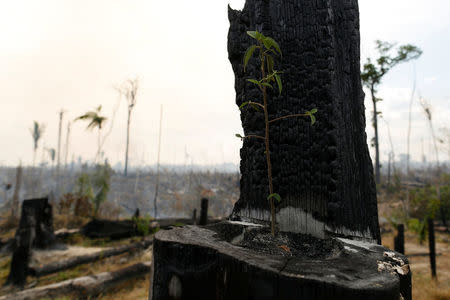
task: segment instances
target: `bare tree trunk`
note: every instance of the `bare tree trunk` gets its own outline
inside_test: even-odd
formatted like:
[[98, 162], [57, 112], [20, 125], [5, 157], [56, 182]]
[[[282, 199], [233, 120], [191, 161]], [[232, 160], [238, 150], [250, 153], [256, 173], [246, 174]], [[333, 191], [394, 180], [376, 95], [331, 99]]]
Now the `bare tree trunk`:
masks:
[[154, 205], [154, 210], [155, 216], [153, 217], [157, 218], [157, 201], [159, 185], [159, 179], [160, 159], [161, 141], [162, 127], [163, 107], [161, 104], [160, 117], [160, 126], [159, 131], [158, 148], [157, 165], [156, 184], [155, 188]]
[[59, 180], [60, 163], [61, 145], [62, 124], [63, 116], [64, 113], [62, 109], [59, 114], [59, 121], [58, 132], [57, 151], [57, 161], [56, 172]]
[[68, 160], [69, 146], [70, 134], [71, 128], [71, 124], [72, 123], [68, 122], [67, 127], [66, 137], [65, 146], [65, 151], [64, 166], [65, 170], [67, 168]]
[[131, 108], [129, 106], [128, 110], [127, 127], [127, 133], [126, 144], [125, 161], [124, 176], [127, 176], [128, 166], [128, 161], [129, 143], [130, 125], [131, 112]]
[[378, 128], [378, 124], [377, 120], [378, 116], [378, 113], [376, 105], [377, 99], [375, 96], [375, 94], [373, 86], [372, 85], [371, 92], [374, 112], [373, 110], [373, 123], [375, 138], [374, 136], [375, 154], [375, 178], [376, 184], [380, 184], [380, 170], [379, 151], [379, 143]]
[[98, 147], [97, 154], [95, 159], [95, 163], [101, 162], [100, 161], [100, 156], [102, 143], [101, 142], [101, 132], [99, 128], [98, 130]]
[[387, 180], [387, 184], [390, 188], [391, 184], [391, 163], [392, 153], [393, 152], [389, 153], [388, 158], [388, 169]]
[[[416, 73], [414, 68], [414, 79], [412, 92], [410, 101], [409, 110], [408, 126], [407, 141], [407, 167], [406, 165], [407, 171], [406, 169], [407, 176], [409, 176], [410, 170], [410, 141], [411, 129], [412, 113], [412, 109], [414, 98], [416, 86]], [[409, 196], [409, 187], [408, 189], [408, 198]]]
[[441, 218], [443, 225], [448, 229], [447, 223], [446, 220], [446, 212], [443, 205], [441, 197], [440, 188], [441, 174], [439, 158], [438, 153], [438, 149], [435, 135], [434, 130], [431, 119], [429, 121], [430, 127], [432, 134], [433, 141], [436, 158], [437, 170], [437, 178], [436, 189], [438, 201], [439, 201]]

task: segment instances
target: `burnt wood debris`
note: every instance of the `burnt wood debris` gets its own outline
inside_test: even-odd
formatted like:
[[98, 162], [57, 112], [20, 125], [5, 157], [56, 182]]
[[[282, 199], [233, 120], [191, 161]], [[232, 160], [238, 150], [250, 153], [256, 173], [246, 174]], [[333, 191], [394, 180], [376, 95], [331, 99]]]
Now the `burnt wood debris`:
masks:
[[[228, 54], [235, 76], [236, 103], [239, 107], [246, 101], [258, 101], [261, 92], [246, 79], [259, 77], [259, 63], [255, 57], [250, 60], [244, 73], [244, 52], [254, 41], [247, 35], [246, 31], [257, 31], [279, 42], [283, 55], [277, 59], [276, 68], [282, 71], [283, 89], [281, 95], [269, 89], [269, 120], [292, 114], [302, 114], [317, 107], [317, 122], [311, 127], [307, 118], [288, 118], [270, 124], [270, 149], [274, 190], [280, 194], [282, 200], [276, 209], [277, 235], [273, 236], [270, 229], [270, 206], [267, 200], [268, 184], [264, 142], [258, 139], [245, 139], [240, 152], [241, 164], [240, 196], [228, 221], [202, 226], [188, 226], [157, 232], [154, 239], [152, 272], [149, 299], [308, 299], [315, 300], [336, 299], [411, 300], [411, 274], [406, 257], [381, 246], [375, 183], [365, 133], [364, 97], [360, 75], [360, 55], [358, 0], [247, 0], [242, 12], [229, 8], [230, 29], [228, 36]], [[264, 136], [265, 114], [241, 109], [241, 119], [245, 136], [252, 135]]]
[[53, 221], [52, 208], [48, 201], [48, 197], [36, 199], [24, 200], [22, 204], [22, 211], [19, 226], [16, 232], [13, 244], [13, 253], [10, 270], [7, 282], [18, 286], [22, 286], [26, 283], [26, 279], [30, 271], [28, 266], [31, 256], [32, 247], [41, 248], [41, 249], [48, 248], [54, 245], [56, 241], [53, 228]]

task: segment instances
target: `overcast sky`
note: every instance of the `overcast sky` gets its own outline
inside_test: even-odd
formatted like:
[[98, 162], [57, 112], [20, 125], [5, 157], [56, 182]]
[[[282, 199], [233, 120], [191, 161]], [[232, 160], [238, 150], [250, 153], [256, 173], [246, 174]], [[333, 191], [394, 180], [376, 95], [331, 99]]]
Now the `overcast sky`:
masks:
[[[145, 0], [0, 0], [0, 86], [1, 116], [0, 137], [1, 143], [0, 164], [15, 165], [21, 160], [28, 165], [32, 160], [32, 139], [29, 130], [34, 120], [46, 124], [46, 131], [40, 146], [56, 148], [58, 125], [58, 111], [65, 109], [63, 133], [68, 122], [101, 104], [105, 115], [112, 119], [114, 108], [118, 106], [111, 134], [105, 142], [105, 154], [113, 164], [124, 159], [126, 132], [126, 101], [120, 100], [113, 87], [130, 78], [138, 77], [140, 81], [137, 103], [132, 116], [130, 154], [130, 165], [151, 164], [156, 162], [160, 105], [164, 108], [161, 162], [183, 164], [187, 161], [202, 164], [230, 162], [238, 163], [241, 143], [233, 134], [242, 131], [235, 99], [233, 72], [227, 57], [226, 41], [229, 24], [227, 17], [227, 3], [237, 9], [242, 9], [244, 0], [177, 0], [167, 1]], [[379, 94], [384, 100], [379, 106], [385, 118], [390, 124], [397, 155], [406, 152], [406, 137], [408, 109], [415, 69], [418, 93], [428, 100], [434, 108], [435, 128], [449, 127], [450, 101], [450, 61], [448, 57], [450, 45], [450, 2], [446, 0], [360, 0], [362, 61], [373, 54], [374, 40], [378, 39], [403, 43], [412, 43], [423, 49], [424, 53], [419, 61], [398, 66], [386, 76]], [[86, 124], [77, 122], [72, 125], [69, 158], [93, 159], [96, 151], [96, 133], [85, 131]], [[428, 131], [419, 103], [416, 98], [413, 115], [412, 144], [412, 157], [419, 160], [423, 138], [425, 155], [430, 152]], [[385, 123], [381, 122], [380, 127], [382, 160], [386, 158], [389, 148]], [[366, 99], [367, 114], [371, 112], [372, 106], [370, 99]], [[373, 136], [372, 129], [367, 127], [369, 139]], [[447, 153], [441, 152], [441, 159], [448, 159]]]

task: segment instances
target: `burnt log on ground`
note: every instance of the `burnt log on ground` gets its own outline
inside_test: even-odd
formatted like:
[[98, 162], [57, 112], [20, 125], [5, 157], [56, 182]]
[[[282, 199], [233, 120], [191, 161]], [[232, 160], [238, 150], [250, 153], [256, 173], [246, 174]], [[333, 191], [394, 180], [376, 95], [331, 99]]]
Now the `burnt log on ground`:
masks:
[[55, 245], [56, 239], [53, 230], [52, 206], [48, 203], [48, 198], [35, 199], [24, 200], [22, 204], [22, 212], [19, 226], [16, 232], [12, 247], [13, 252], [9, 275], [6, 283], [19, 286], [23, 286], [26, 282], [27, 275], [29, 275], [29, 270], [28, 266], [31, 256], [31, 250], [33, 246], [40, 248], [48, 248]]
[[131, 220], [122, 220], [118, 221], [106, 220], [94, 219], [82, 227], [80, 231], [82, 234], [90, 238], [105, 238], [118, 239], [130, 237], [138, 235], [137, 227], [135, 222]]
[[224, 222], [204, 227], [191, 226], [158, 232], [155, 236], [153, 251], [152, 282], [149, 299], [274, 299], [292, 300], [302, 299], [327, 300], [331, 299], [354, 300], [398, 300], [401, 293], [405, 299], [411, 299], [411, 275], [406, 257], [375, 244], [349, 240], [341, 238], [319, 239], [308, 235], [288, 233], [282, 233], [276, 238], [271, 237], [269, 228], [237, 222]]
[[90, 299], [95, 296], [105, 292], [109, 289], [124, 281], [144, 276], [150, 272], [151, 267], [151, 263], [140, 263], [115, 271], [102, 273], [94, 275], [86, 276], [68, 280], [61, 282], [49, 285], [25, 290], [0, 297], [0, 300], [27, 300], [45, 298], [54, 298], [62, 295], [67, 296], [72, 295], [76, 297], [76, 299]]
[[[60, 241], [65, 239], [71, 236], [79, 233], [81, 231], [78, 229], [61, 229], [54, 232], [55, 237], [57, 241]], [[4, 241], [0, 241], [0, 253], [11, 252], [13, 251], [14, 242], [15, 238], [11, 238]]]
[[58, 272], [72, 268], [79, 265], [93, 262], [110, 257], [120, 255], [124, 253], [131, 252], [141, 249], [145, 249], [153, 244], [153, 238], [151, 239], [147, 239], [143, 241], [110, 249], [106, 249], [92, 254], [73, 257], [59, 261], [54, 262], [49, 264], [37, 267], [30, 267], [30, 275], [38, 277]]

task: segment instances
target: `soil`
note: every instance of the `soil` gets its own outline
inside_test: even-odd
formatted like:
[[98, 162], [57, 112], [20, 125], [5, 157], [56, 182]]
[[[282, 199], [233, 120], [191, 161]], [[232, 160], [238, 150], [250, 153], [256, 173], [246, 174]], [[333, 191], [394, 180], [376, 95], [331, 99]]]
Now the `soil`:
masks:
[[256, 228], [245, 232], [242, 241], [236, 244], [262, 253], [273, 255], [292, 256], [319, 259], [326, 259], [337, 255], [343, 248], [342, 243], [334, 239], [330, 239], [324, 240], [316, 238], [310, 235], [287, 233], [282, 232], [273, 237], [269, 228]]

